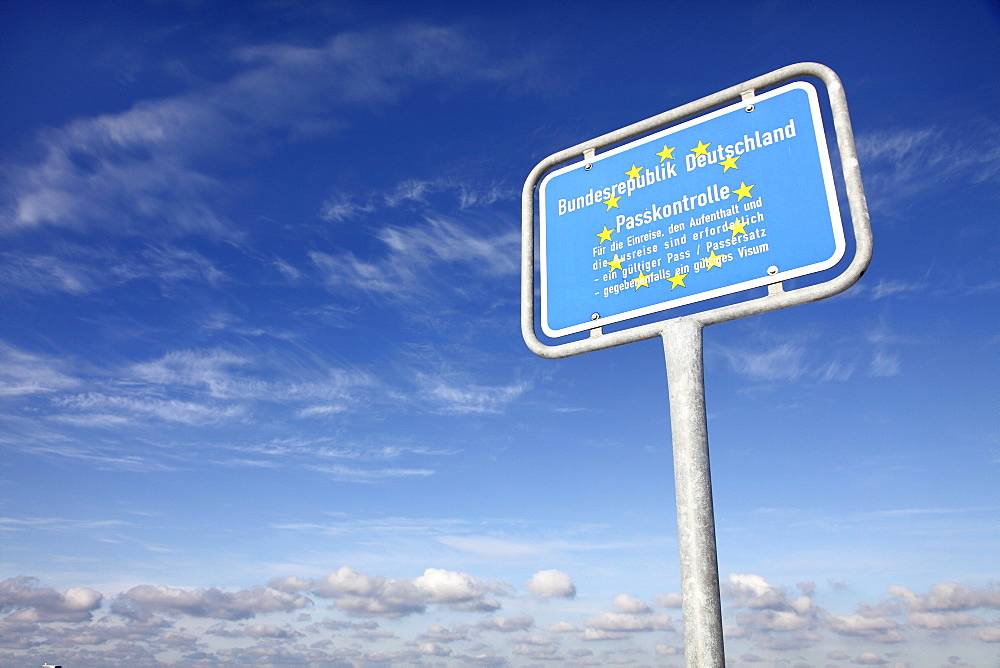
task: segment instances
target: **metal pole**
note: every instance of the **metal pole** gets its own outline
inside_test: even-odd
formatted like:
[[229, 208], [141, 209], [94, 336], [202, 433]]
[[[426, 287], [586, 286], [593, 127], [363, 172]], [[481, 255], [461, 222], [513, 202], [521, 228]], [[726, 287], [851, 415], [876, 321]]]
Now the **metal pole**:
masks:
[[702, 324], [682, 318], [666, 323], [661, 333], [665, 352], [672, 433], [681, 580], [682, 608], [686, 663], [687, 668], [725, 668], [714, 516], [709, 459], [704, 381]]

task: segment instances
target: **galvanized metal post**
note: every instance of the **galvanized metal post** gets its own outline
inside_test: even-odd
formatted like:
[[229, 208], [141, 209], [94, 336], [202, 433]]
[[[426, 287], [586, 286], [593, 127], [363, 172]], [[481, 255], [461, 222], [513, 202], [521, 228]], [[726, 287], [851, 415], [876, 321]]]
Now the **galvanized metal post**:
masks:
[[667, 372], [672, 436], [681, 581], [682, 607], [686, 663], [687, 668], [725, 668], [714, 515], [709, 458], [704, 382], [702, 325], [695, 321], [681, 318], [665, 323], [662, 332]]

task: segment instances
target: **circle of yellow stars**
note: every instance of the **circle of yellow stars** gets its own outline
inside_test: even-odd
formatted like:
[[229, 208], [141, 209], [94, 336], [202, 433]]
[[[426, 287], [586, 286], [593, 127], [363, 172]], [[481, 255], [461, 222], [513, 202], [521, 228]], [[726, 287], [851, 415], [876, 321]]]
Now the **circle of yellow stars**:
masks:
[[[716, 268], [722, 268], [723, 257], [718, 255], [712, 250], [709, 256], [702, 258], [706, 271]], [[742, 180], [739, 188], [730, 191], [738, 196], [737, 202], [753, 197], [751, 190], [757, 185], [748, 185]], [[737, 161], [743, 156], [731, 156], [725, 159], [720, 160], [718, 164], [723, 167], [723, 173], [739, 168]], [[675, 159], [673, 153], [677, 148], [663, 144], [663, 148], [654, 154], [662, 161]], [[649, 279], [653, 276], [640, 270], [639, 276], [632, 280], [636, 290], [642, 287], [650, 287]], [[707, 155], [712, 142], [705, 142], [699, 139], [697, 145], [689, 150], [696, 156]], [[731, 229], [733, 238], [740, 234], [747, 234], [744, 219], [737, 217], [733, 223]], [[689, 274], [683, 273], [668, 277], [672, 290], [678, 287], [686, 287], [685, 280]], [[629, 180], [638, 178], [645, 167], [631, 163], [631, 168], [622, 174], [629, 176]], [[604, 200], [608, 213], [612, 209], [620, 209], [621, 194]], [[616, 252], [612, 259], [606, 262], [606, 266], [613, 270], [624, 271], [621, 259]], [[602, 231], [596, 234], [602, 244], [606, 241], [611, 242], [613, 231], [604, 225]]]

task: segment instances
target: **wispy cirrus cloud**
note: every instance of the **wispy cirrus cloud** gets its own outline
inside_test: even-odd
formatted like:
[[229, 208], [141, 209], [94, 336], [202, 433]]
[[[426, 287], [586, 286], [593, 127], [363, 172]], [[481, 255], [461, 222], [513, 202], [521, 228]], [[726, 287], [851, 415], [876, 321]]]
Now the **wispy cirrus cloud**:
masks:
[[43, 158], [32, 164], [4, 164], [5, 191], [0, 216], [10, 230], [47, 225], [75, 227], [98, 224], [109, 230], [134, 233], [158, 222], [157, 237], [194, 233], [232, 240], [241, 235], [215, 204], [228, 191], [209, 166], [219, 155], [240, 156], [264, 150], [275, 141], [292, 142], [342, 131], [349, 111], [395, 104], [413, 88], [432, 82], [513, 81], [518, 68], [499, 66], [460, 30], [447, 27], [411, 24], [387, 29], [342, 33], [317, 46], [274, 44], [238, 47], [230, 56], [242, 69], [232, 76], [173, 97], [138, 102], [127, 111], [80, 119], [59, 128], [47, 129], [37, 137]]
[[[895, 216], [911, 207], [913, 202], [919, 202], [924, 193], [945, 181], [956, 179], [963, 179], [975, 184], [996, 184], [1000, 177], [1000, 126], [993, 121], [971, 121], [969, 125], [978, 125], [975, 132], [956, 135], [952, 128], [930, 127], [888, 130], [864, 133], [857, 137], [858, 154], [864, 171], [866, 193], [871, 208], [883, 215]], [[970, 144], [966, 137], [973, 135], [979, 138], [975, 145]]]
[[164, 290], [183, 283], [219, 287], [228, 276], [200, 252], [178, 248], [168, 243], [157, 243], [149, 241], [140, 249], [111, 249], [64, 243], [58, 245], [58, 253], [41, 255], [22, 252], [0, 253], [0, 293], [16, 294], [25, 292], [42, 294], [61, 293], [78, 296], [139, 280], [155, 280]]
[[110, 419], [112, 425], [119, 422], [115, 418], [143, 420], [151, 418], [157, 420], [188, 425], [198, 425], [219, 424], [243, 418], [247, 413], [244, 407], [235, 405], [223, 406], [211, 406], [196, 402], [176, 399], [145, 396], [132, 396], [112, 395], [96, 392], [68, 396], [60, 399], [57, 403], [65, 407], [79, 411], [84, 414], [76, 417], [88, 418], [97, 415], [106, 421]]
[[441, 216], [428, 216], [420, 223], [407, 227], [392, 225], [379, 230], [375, 236], [383, 244], [383, 253], [369, 258], [361, 258], [349, 251], [334, 254], [318, 251], [310, 252], [309, 257], [331, 287], [348, 287], [405, 300], [427, 291], [429, 285], [449, 284], [453, 290], [462, 291], [466, 286], [463, 282], [481, 282], [484, 278], [513, 275], [518, 269], [520, 233], [512, 229], [498, 232], [481, 225], [464, 224]]
[[427, 477], [435, 474], [435, 470], [424, 468], [369, 468], [351, 467], [340, 465], [311, 464], [304, 467], [305, 468], [325, 475], [334, 480], [343, 482], [364, 483], [374, 483], [392, 479], [418, 477]]
[[339, 192], [332, 195], [321, 205], [320, 218], [330, 222], [340, 222], [356, 219], [369, 214], [397, 208], [406, 203], [427, 205], [429, 196], [445, 193], [454, 198], [457, 209], [462, 210], [489, 205], [502, 200], [515, 201], [520, 191], [496, 183], [477, 185], [468, 180], [449, 177], [431, 179], [406, 179], [389, 190], [361, 195]]
[[[434, 475], [442, 457], [456, 456], [461, 450], [449, 445], [431, 447], [389, 434], [365, 438], [317, 437], [311, 430], [317, 421], [348, 424], [353, 420], [375, 420], [390, 405], [397, 411], [433, 411], [455, 415], [497, 415], [505, 410], [531, 387], [526, 381], [489, 385], [476, 381], [468, 371], [457, 372], [427, 371], [424, 358], [380, 375], [362, 369], [318, 367], [312, 357], [302, 364], [297, 348], [285, 356], [264, 355], [253, 347], [172, 350], [152, 359], [114, 367], [87, 366], [87, 373], [77, 377], [66, 364], [5, 346], [0, 351], [7, 364], [0, 370], [3, 392], [13, 397], [32, 397], [35, 420], [21, 420], [13, 415], [5, 417], [9, 430], [3, 445], [36, 456], [74, 460], [103, 469], [138, 471], [175, 470], [196, 456], [226, 467], [298, 468], [345, 482], [370, 483]], [[169, 443], [190, 440], [194, 432], [207, 449], [175, 449]]]
[[82, 520], [54, 517], [24, 517], [20, 518], [6, 517], [0, 517], [0, 530], [29, 530], [56, 531], [71, 531], [124, 526], [126, 522], [119, 520]]
[[893, 333], [885, 322], [879, 322], [860, 334], [846, 333], [836, 346], [816, 345], [814, 336], [808, 331], [790, 334], [758, 329], [749, 336], [742, 337], [737, 345], [717, 345], [706, 349], [727, 362], [732, 371], [755, 382], [790, 382], [815, 383], [846, 382], [860, 374], [872, 377], [891, 377], [901, 374], [903, 365], [898, 349], [899, 345], [913, 342], [911, 338]]
[[422, 389], [421, 395], [425, 397], [442, 412], [460, 414], [479, 414], [500, 412], [530, 389], [531, 384], [527, 382], [520, 382], [504, 385], [483, 385], [471, 382], [463, 382], [459, 378], [440, 375], [429, 375], [421, 373], [417, 375], [417, 383]]
[[191, 349], [171, 351], [154, 360], [133, 364], [125, 371], [132, 381], [140, 381], [150, 387], [176, 391], [195, 392], [216, 400], [240, 402], [261, 402], [299, 406], [299, 416], [306, 417], [344, 412], [350, 406], [360, 404], [380, 383], [372, 373], [354, 369], [324, 368], [320, 370], [298, 368], [292, 357], [276, 362], [253, 353], [245, 354], [216, 348], [212, 349]]
[[0, 396], [15, 396], [65, 391], [79, 385], [81, 380], [68, 373], [64, 362], [51, 357], [27, 352], [0, 342]]

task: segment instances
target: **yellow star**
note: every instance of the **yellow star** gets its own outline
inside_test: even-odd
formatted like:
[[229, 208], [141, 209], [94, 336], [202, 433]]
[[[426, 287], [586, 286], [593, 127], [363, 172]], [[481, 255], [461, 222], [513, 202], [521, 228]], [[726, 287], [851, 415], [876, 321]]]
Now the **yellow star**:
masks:
[[738, 169], [736, 162], [740, 156], [734, 156], [723, 160], [719, 163], [724, 167], [724, 173], [731, 168]]
[[694, 148], [689, 150], [695, 153], [695, 155], [707, 155], [708, 153], [707, 149], [711, 142], [707, 143], [708, 144], [704, 143], [699, 140], [698, 145]]
[[744, 198], [748, 198], [752, 197], [751, 193], [751, 189], [755, 187], [755, 185], [746, 186], [745, 182], [741, 181], [741, 187], [733, 191], [734, 193], [738, 194], [738, 202]]
[[672, 154], [676, 147], [668, 148], [665, 144], [661, 152], [655, 154], [660, 157], [660, 163], [667, 159], [674, 159]]
[[629, 175], [630, 180], [638, 177], [640, 174], [643, 167], [638, 167], [632, 162], [632, 169], [623, 173]]
[[621, 197], [622, 196], [616, 196], [608, 198], [605, 202], [607, 207], [606, 211], [610, 211], [611, 208], [620, 208], [618, 203]]
[[678, 286], [685, 287], [684, 280], [688, 274], [679, 274], [669, 277], [671, 284], [671, 290]]
[[621, 263], [621, 257], [620, 259], [616, 253], [612, 260], [607, 262], [609, 263], [606, 265], [612, 269], [623, 270]]
[[611, 235], [612, 231], [605, 226], [604, 225], [603, 231], [594, 235], [601, 238], [601, 244], [605, 241], [611, 241]]
[[734, 237], [738, 234], [746, 234], [745, 227], [745, 222], [740, 218], [736, 218], [732, 226], [732, 237]]
[[635, 287], [636, 291], [642, 286], [649, 287], [649, 281], [650, 275], [646, 275], [640, 270], [639, 276], [634, 279]]
[[722, 260], [721, 256], [717, 256], [713, 250], [710, 256], [704, 259], [706, 266], [706, 270], [709, 270], [713, 267], [722, 267]]

